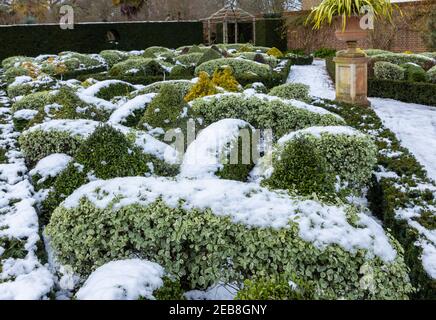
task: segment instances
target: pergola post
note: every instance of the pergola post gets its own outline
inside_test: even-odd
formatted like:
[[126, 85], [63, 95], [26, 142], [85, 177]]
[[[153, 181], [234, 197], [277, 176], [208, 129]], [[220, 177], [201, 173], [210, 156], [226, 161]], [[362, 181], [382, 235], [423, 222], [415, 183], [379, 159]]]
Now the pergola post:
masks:
[[238, 23], [239, 22], [235, 21], [235, 42], [237, 45], [238, 41]]
[[223, 42], [224, 44], [228, 44], [228, 24], [226, 19], [223, 24]]
[[256, 19], [254, 16], [253, 21], [253, 45], [256, 45]]
[[209, 18], [208, 23], [208, 45], [211, 45], [211, 22]]

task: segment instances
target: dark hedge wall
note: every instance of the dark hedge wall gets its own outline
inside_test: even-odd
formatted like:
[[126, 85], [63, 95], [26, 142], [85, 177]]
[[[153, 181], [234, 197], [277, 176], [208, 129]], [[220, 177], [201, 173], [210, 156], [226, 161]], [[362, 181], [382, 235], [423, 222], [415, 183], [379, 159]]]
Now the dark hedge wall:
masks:
[[[76, 24], [73, 30], [62, 30], [57, 24], [49, 25], [34, 25], [0, 26], [0, 60], [10, 56], [19, 55], [34, 56], [46, 53], [56, 54], [62, 51], [75, 51], [83, 53], [97, 53], [105, 49], [136, 50], [144, 49], [150, 46], [162, 46], [173, 48], [190, 44], [199, 44], [203, 42], [203, 24], [199, 22], [141, 22], [119, 23], [84, 23]], [[108, 42], [106, 34], [110, 31], [118, 36], [118, 44]]]

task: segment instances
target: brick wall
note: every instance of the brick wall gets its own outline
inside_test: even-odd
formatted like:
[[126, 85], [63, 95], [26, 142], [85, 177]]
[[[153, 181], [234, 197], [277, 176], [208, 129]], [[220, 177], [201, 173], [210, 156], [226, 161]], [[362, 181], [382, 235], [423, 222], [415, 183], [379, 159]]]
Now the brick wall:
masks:
[[[374, 31], [371, 31], [367, 40], [358, 42], [361, 48], [377, 48], [399, 52], [403, 52], [409, 50], [415, 52], [429, 51], [423, 39], [422, 27], [426, 22], [426, 15], [428, 15], [431, 9], [436, 10], [436, 6], [434, 1], [421, 1], [415, 2], [397, 3], [404, 15], [396, 14], [393, 26], [385, 21], [376, 21]], [[289, 12], [285, 15], [288, 21], [300, 21], [300, 25], [290, 22], [287, 31], [287, 40], [289, 49], [298, 49], [303, 48], [310, 52], [322, 47], [333, 48], [339, 50], [346, 48], [346, 44], [336, 39], [334, 32], [336, 28], [334, 25], [324, 27], [319, 30], [312, 30], [311, 27], [301, 26], [301, 23], [310, 12], [309, 10], [295, 12]], [[318, 0], [308, 0], [306, 3], [309, 6]]]

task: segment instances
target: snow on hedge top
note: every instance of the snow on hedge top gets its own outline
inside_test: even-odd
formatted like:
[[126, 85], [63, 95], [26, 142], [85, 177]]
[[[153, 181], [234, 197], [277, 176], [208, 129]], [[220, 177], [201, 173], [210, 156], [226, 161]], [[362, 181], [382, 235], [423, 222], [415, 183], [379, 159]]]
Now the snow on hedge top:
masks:
[[66, 168], [69, 163], [73, 158], [65, 154], [56, 153], [48, 156], [40, 160], [35, 167], [35, 168], [30, 171], [30, 175], [34, 175], [38, 174], [44, 180], [50, 177], [55, 177], [62, 171]]
[[252, 127], [245, 121], [236, 119], [225, 119], [214, 123], [202, 130], [194, 142], [190, 144], [185, 154], [181, 167], [181, 171], [180, 175], [184, 177], [199, 178], [214, 177], [216, 172], [223, 167], [221, 159], [230, 154], [230, 148], [229, 144], [237, 139], [241, 129]]
[[62, 206], [68, 209], [78, 207], [81, 199], [86, 198], [99, 208], [106, 208], [110, 206], [112, 211], [133, 204], [137, 204], [146, 206], [160, 199], [169, 206], [175, 208], [181, 205], [185, 210], [196, 209], [203, 210], [210, 209], [215, 215], [228, 217], [235, 223], [240, 223], [252, 227], [287, 228], [291, 221], [298, 224], [301, 238], [305, 241], [311, 242], [320, 249], [335, 243], [351, 253], [359, 249], [366, 249], [368, 257], [378, 256], [385, 261], [392, 261], [396, 256], [396, 252], [391, 245], [383, 229], [374, 219], [362, 212], [358, 213], [358, 228], [354, 227], [348, 222], [346, 213], [347, 207], [328, 205], [312, 200], [304, 200], [292, 197], [284, 192], [274, 192], [253, 183], [243, 183], [229, 180], [209, 179], [193, 180], [180, 178], [176, 180], [159, 177], [144, 178], [139, 176], [128, 178], [118, 178], [104, 181], [100, 180], [92, 182], [79, 188], [63, 202]]
[[77, 91], [77, 96], [83, 101], [88, 104], [94, 105], [104, 110], [111, 111], [115, 110], [117, 107], [116, 105], [106, 100], [91, 96], [78, 92]]
[[[116, 129], [126, 135], [133, 135], [135, 144], [145, 153], [154, 155], [154, 156], [171, 164], [177, 163], [179, 155], [174, 148], [156, 139], [150, 135], [144, 132], [135, 130], [121, 125], [111, 125]], [[101, 123], [96, 121], [79, 119], [77, 120], [52, 120], [33, 126], [22, 134], [26, 134], [41, 130], [46, 132], [51, 131], [66, 132], [73, 136], [85, 139], [89, 137]]]
[[86, 138], [91, 135], [100, 123], [96, 121], [90, 120], [79, 119], [77, 120], [52, 120], [33, 126], [27, 130], [22, 134], [24, 134], [39, 130], [44, 131], [56, 131], [67, 132], [74, 136], [79, 136], [83, 138]]
[[365, 136], [365, 134], [351, 127], [347, 126], [315, 126], [289, 133], [278, 140], [278, 145], [282, 145], [291, 140], [299, 136], [305, 135], [307, 134], [312, 135], [316, 137], [320, 137], [324, 134], [339, 135], [357, 136], [358, 135]]
[[136, 110], [140, 110], [149, 104], [156, 95], [155, 93], [140, 95], [127, 102], [115, 111], [111, 116], [109, 120], [110, 123], [121, 124], [130, 116], [133, 115]]
[[214, 99], [218, 100], [225, 96], [233, 96], [245, 99], [256, 98], [268, 102], [278, 101], [288, 105], [322, 115], [328, 115], [326, 114], [332, 115], [340, 119], [342, 119], [340, 116], [327, 110], [323, 108], [314, 106], [298, 100], [292, 99], [285, 99], [274, 96], [266, 95], [268, 94], [257, 93], [254, 91], [247, 90], [242, 93], [221, 93], [213, 95], [202, 97], [194, 100], [190, 102], [190, 106], [196, 101], [201, 99], [205, 101], [209, 101]]
[[122, 84], [136, 89], [137, 90], [142, 88], [145, 86], [135, 86], [127, 82], [119, 80], [104, 80], [106, 81], [101, 81], [94, 84], [82, 91], [83, 94], [89, 96], [95, 96], [99, 93], [101, 89], [106, 88], [112, 85]]
[[153, 292], [163, 286], [162, 278], [164, 275], [164, 269], [158, 264], [143, 260], [137, 259], [113, 261], [100, 267], [93, 272], [86, 281], [83, 287], [77, 292], [76, 296], [78, 300], [136, 300], [143, 297], [149, 300], [154, 300]]

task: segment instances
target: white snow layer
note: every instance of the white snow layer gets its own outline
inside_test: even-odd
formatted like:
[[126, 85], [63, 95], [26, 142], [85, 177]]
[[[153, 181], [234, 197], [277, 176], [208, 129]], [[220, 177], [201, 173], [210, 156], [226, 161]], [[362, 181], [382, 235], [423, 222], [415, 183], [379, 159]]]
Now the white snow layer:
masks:
[[350, 252], [354, 252], [359, 249], [367, 249], [369, 257], [376, 255], [386, 261], [392, 261], [396, 256], [396, 252], [391, 245], [382, 227], [372, 218], [362, 212], [358, 213], [358, 228], [354, 227], [347, 222], [346, 207], [330, 206], [311, 200], [302, 200], [294, 198], [285, 193], [273, 192], [261, 187], [257, 184], [215, 179], [193, 180], [185, 179], [173, 180], [162, 178], [150, 178], [133, 177], [129, 178], [120, 178], [104, 181], [95, 181], [81, 187], [63, 202], [63, 207], [72, 208], [79, 205], [80, 199], [86, 198], [99, 208], [105, 208], [116, 199], [120, 200], [112, 206], [114, 210], [132, 204], [148, 205], [160, 198], [170, 207], [178, 207], [181, 199], [185, 200], [182, 205], [185, 210], [196, 208], [200, 210], [211, 209], [213, 213], [219, 216], [229, 216], [234, 223], [240, 223], [252, 227], [286, 228], [292, 220], [299, 225], [299, 232], [302, 239], [312, 243], [321, 249], [330, 244], [336, 244]]
[[335, 99], [335, 90], [334, 85], [329, 76], [326, 69], [324, 60], [314, 60], [313, 65], [293, 65], [287, 81], [289, 83], [300, 83], [308, 85], [310, 89], [310, 94], [315, 97], [323, 98], [333, 100]]
[[41, 176], [41, 179], [45, 180], [50, 177], [55, 177], [64, 170], [73, 158], [65, 154], [56, 153], [48, 156], [40, 160], [37, 164], [34, 169], [29, 172], [32, 176], [37, 174]]
[[384, 125], [392, 131], [393, 131], [403, 146], [407, 148], [427, 170], [429, 177], [436, 181], [436, 107], [431, 107], [423, 105], [402, 102], [390, 99], [372, 98], [370, 100], [373, 108], [377, 114], [382, 120]]
[[155, 92], [150, 94], [140, 95], [127, 102], [115, 111], [111, 116], [109, 120], [110, 123], [123, 124], [126, 119], [130, 116], [137, 110], [145, 109], [145, 108], [152, 100], [156, 96]]
[[[223, 168], [223, 159], [226, 159], [231, 152], [229, 144], [237, 140], [240, 134], [240, 130], [246, 128], [252, 128], [248, 123], [242, 120], [234, 119], [225, 119], [212, 124], [203, 130], [198, 136], [189, 146], [185, 154], [181, 168], [180, 177], [198, 178], [215, 177], [216, 172]], [[248, 155], [251, 157], [251, 153]]]
[[143, 260], [135, 259], [128, 260], [112, 261], [100, 267], [93, 272], [86, 281], [83, 287], [77, 292], [76, 296], [78, 300], [136, 300], [141, 297], [145, 298], [149, 300], [154, 300], [153, 292], [158, 289], [163, 285], [162, 277], [164, 276], [164, 269], [158, 264]]
[[344, 135], [353, 136], [360, 135], [364, 136], [363, 133], [351, 127], [345, 126], [324, 126], [326, 127], [319, 126], [315, 126], [289, 133], [278, 140], [278, 144], [284, 144], [298, 136], [308, 134], [312, 135], [316, 137], [321, 137], [322, 134], [340, 135]]

